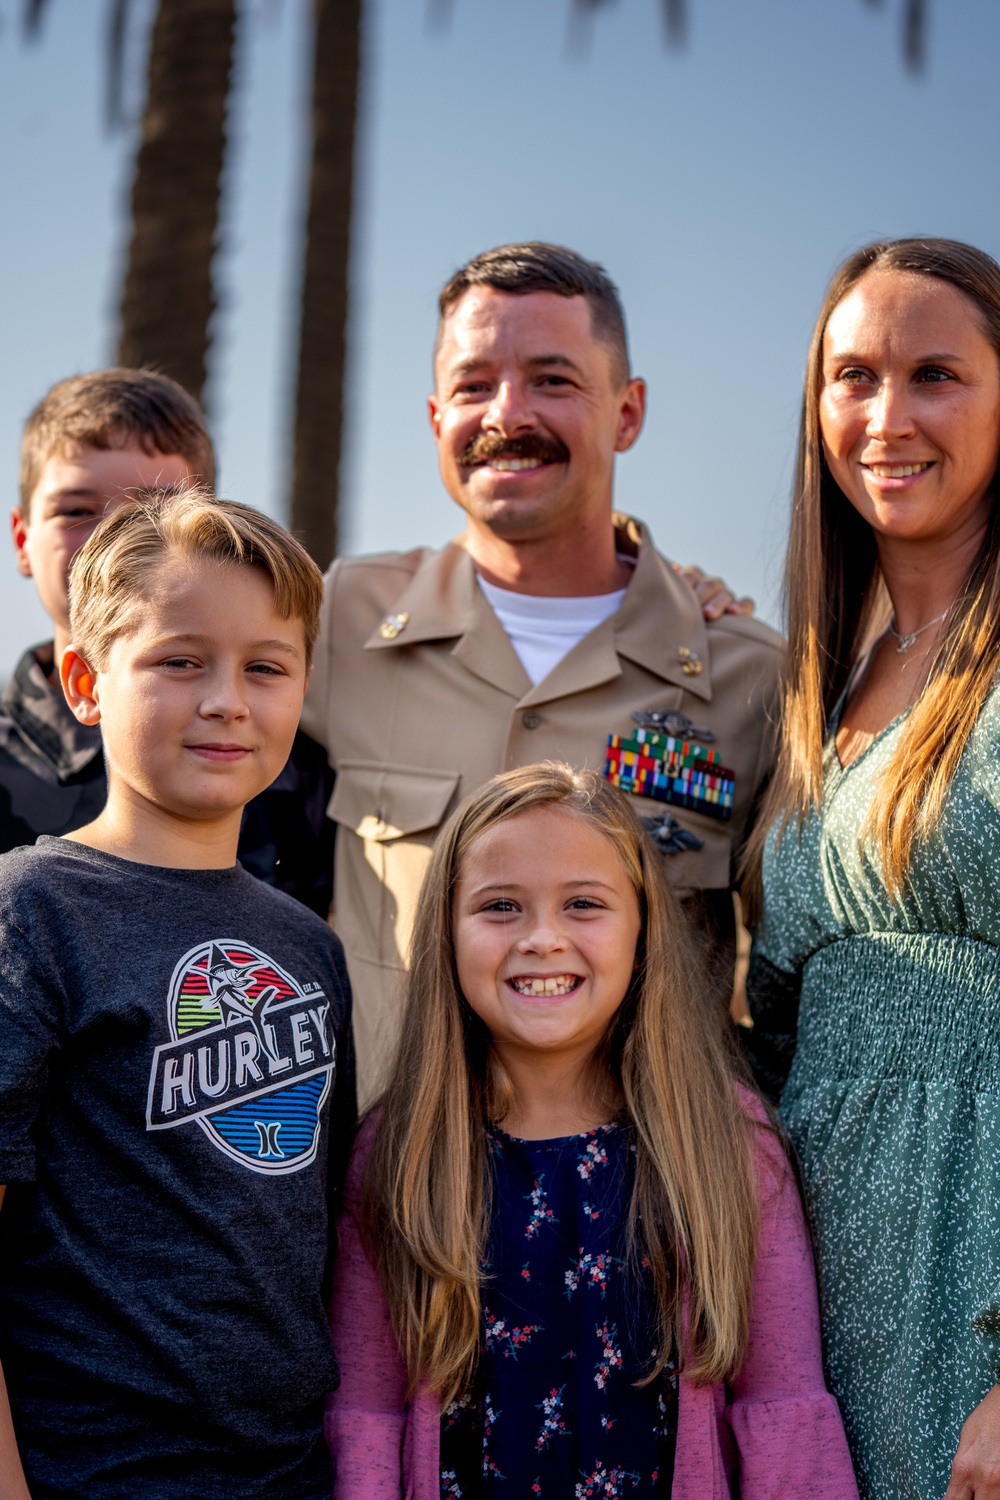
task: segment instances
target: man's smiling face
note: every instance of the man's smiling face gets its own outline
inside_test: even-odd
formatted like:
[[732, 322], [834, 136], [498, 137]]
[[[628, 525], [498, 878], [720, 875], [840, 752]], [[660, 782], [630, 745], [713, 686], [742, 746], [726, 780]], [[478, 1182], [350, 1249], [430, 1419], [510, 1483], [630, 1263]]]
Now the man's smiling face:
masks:
[[436, 392], [428, 401], [443, 481], [450, 495], [467, 513], [473, 526], [483, 526], [509, 543], [533, 542], [609, 520], [614, 454], [631, 447], [641, 427], [644, 403], [643, 381], [621, 378], [611, 345], [593, 335], [590, 305], [583, 296], [565, 297], [552, 292], [509, 293], [478, 285], [465, 293], [444, 319], [435, 362]]

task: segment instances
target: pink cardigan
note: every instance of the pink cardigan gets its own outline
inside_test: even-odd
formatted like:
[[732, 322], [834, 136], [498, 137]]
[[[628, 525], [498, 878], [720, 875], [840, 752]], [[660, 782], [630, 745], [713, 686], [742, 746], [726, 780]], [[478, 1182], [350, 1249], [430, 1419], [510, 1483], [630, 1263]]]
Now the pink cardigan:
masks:
[[[798, 1193], [780, 1145], [768, 1130], [759, 1132], [757, 1163], [764, 1204], [746, 1360], [733, 1385], [696, 1385], [681, 1376], [672, 1500], [834, 1500], [857, 1500], [858, 1493], [837, 1404], [824, 1384], [814, 1266]], [[359, 1226], [361, 1186], [375, 1126], [370, 1117], [360, 1132], [348, 1175], [346, 1207], [339, 1226], [339, 1252], [331, 1305], [331, 1322], [341, 1370], [341, 1388], [328, 1399], [326, 1431], [334, 1462], [336, 1500], [440, 1500], [440, 1408], [435, 1396], [422, 1389], [407, 1403], [405, 1374], [378, 1277], [365, 1254]], [[761, 1119], [760, 1105], [748, 1098], [749, 1112]]]

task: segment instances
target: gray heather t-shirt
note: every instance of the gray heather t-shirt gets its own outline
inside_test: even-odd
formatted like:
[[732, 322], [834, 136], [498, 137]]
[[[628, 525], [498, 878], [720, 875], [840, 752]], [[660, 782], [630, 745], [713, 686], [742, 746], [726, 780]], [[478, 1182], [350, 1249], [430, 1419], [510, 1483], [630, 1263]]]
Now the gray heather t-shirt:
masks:
[[57, 838], [0, 857], [0, 1181], [9, 1185], [0, 1215], [0, 1352], [32, 1499], [143, 1500], [317, 1500], [330, 1494], [331, 1473], [322, 1433], [322, 1400], [338, 1378], [323, 1304], [330, 1249], [329, 1205], [344, 1167], [355, 1113], [349, 989], [339, 943], [324, 922], [296, 902], [235, 868], [212, 871], [175, 870], [132, 863]]

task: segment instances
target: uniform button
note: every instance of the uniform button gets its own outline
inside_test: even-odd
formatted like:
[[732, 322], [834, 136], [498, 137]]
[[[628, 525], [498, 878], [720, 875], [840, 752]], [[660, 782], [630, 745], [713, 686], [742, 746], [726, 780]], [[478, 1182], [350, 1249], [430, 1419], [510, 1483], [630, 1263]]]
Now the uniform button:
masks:
[[523, 713], [522, 722], [525, 728], [531, 730], [539, 727], [541, 720], [540, 714], [531, 711]]

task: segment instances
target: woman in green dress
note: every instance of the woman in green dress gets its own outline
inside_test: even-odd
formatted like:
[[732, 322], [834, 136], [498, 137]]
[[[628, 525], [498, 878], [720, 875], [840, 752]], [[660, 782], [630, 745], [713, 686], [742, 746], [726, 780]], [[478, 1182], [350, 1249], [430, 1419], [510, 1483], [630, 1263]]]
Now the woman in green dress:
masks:
[[817, 324], [809, 357], [787, 575], [790, 657], [778, 765], [750, 859], [764, 900], [748, 985], [754, 1025], [748, 1044], [759, 1077], [776, 1097], [799, 1155], [820, 1268], [827, 1363], [868, 1500], [1000, 1500], [1000, 727], [1000, 514], [995, 483], [1000, 453], [1000, 266], [983, 253], [953, 242], [929, 240], [872, 245], [849, 259], [834, 279]]

